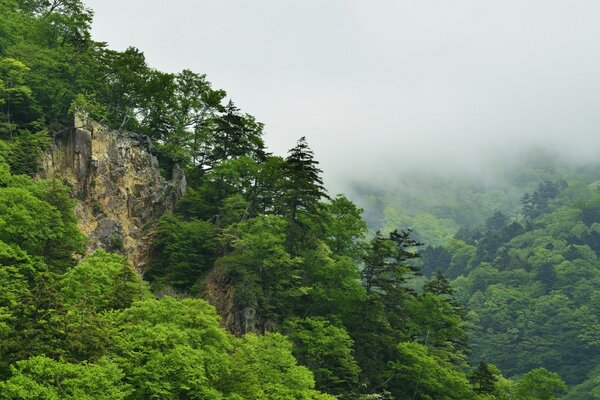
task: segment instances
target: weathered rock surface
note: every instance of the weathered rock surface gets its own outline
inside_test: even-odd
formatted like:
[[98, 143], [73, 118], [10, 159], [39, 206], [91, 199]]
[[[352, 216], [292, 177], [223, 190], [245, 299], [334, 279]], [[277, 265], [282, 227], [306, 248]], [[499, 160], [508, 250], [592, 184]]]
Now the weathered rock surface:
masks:
[[43, 158], [41, 177], [62, 179], [72, 186], [74, 196], [78, 202], [76, 208], [80, 229], [88, 238], [88, 252], [100, 248], [122, 252], [136, 268], [141, 269], [148, 259], [153, 237], [153, 226], [162, 215], [173, 210], [176, 202], [185, 192], [186, 183], [183, 171], [177, 167], [172, 171], [172, 180], [167, 180], [161, 174], [157, 158], [153, 155], [151, 142], [146, 136], [128, 132], [115, 131], [83, 118], [75, 118], [75, 128], [55, 138], [52, 148]]

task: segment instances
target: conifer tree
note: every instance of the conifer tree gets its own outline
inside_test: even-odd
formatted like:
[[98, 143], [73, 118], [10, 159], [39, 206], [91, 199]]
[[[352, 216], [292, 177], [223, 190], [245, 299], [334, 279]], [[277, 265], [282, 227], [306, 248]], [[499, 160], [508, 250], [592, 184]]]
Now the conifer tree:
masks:
[[294, 148], [290, 149], [285, 160], [285, 177], [282, 184], [279, 206], [279, 213], [287, 218], [290, 224], [289, 239], [289, 250], [295, 255], [303, 246], [307, 244], [308, 238], [307, 232], [312, 228], [318, 227], [322, 209], [321, 200], [328, 197], [321, 176], [322, 170], [318, 168], [318, 162], [314, 158], [314, 154], [308, 145], [306, 138], [301, 137]]
[[498, 380], [497, 376], [493, 372], [490, 368], [488, 364], [482, 361], [478, 366], [471, 376], [470, 380], [475, 392], [481, 394], [491, 394], [495, 393], [496, 389], [496, 383]]

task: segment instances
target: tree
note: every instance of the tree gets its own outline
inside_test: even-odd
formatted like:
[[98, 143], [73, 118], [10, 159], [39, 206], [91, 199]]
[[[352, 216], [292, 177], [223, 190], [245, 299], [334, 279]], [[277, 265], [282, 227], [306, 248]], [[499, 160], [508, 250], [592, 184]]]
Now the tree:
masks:
[[363, 312], [363, 322], [369, 318], [370, 309], [374, 306], [380, 305], [392, 311], [401, 307], [403, 298], [410, 291], [404, 284], [410, 275], [419, 270], [415, 267], [406, 262], [419, 256], [413, 249], [421, 244], [410, 238], [410, 231], [400, 231], [394, 230], [386, 239], [379, 231], [372, 240], [364, 258], [364, 266], [362, 272], [362, 281], [367, 293], [367, 298]]
[[[281, 217], [273, 215], [263, 215], [233, 225], [223, 230], [220, 239], [220, 246], [224, 255], [215, 261], [216, 270], [225, 275], [226, 280], [232, 287], [234, 296], [227, 311], [222, 310], [229, 327], [234, 333], [259, 332], [271, 330], [286, 315], [291, 311], [291, 301], [297, 299], [302, 293], [300, 259], [291, 255], [285, 247], [286, 241], [287, 221]], [[218, 303], [220, 299], [212, 298], [213, 303]], [[252, 312], [252, 318], [245, 314]], [[220, 274], [213, 274], [214, 278]]]
[[470, 380], [475, 392], [481, 394], [494, 394], [496, 391], [496, 384], [498, 381], [498, 379], [491, 369], [488, 364], [482, 361], [478, 366], [471, 376]]
[[356, 356], [359, 363], [364, 372], [363, 377], [371, 387], [386, 388], [386, 381], [384, 377], [389, 369], [389, 363], [397, 359], [397, 344], [401, 339], [406, 337], [406, 331], [409, 314], [407, 302], [414, 296], [414, 292], [405, 285], [406, 281], [417, 269], [406, 262], [419, 256], [412, 250], [418, 243], [410, 238], [410, 231], [393, 231], [385, 238], [379, 231], [370, 242], [364, 257], [364, 264], [361, 274], [361, 280], [366, 293], [361, 312], [357, 317], [356, 326], [352, 330], [356, 345]]
[[517, 400], [549, 400], [558, 399], [560, 395], [567, 391], [567, 387], [564, 382], [560, 379], [559, 375], [553, 372], [550, 372], [544, 368], [536, 368], [522, 376], [516, 383], [514, 389], [514, 395]]
[[450, 266], [452, 260], [452, 256], [449, 251], [445, 248], [440, 246], [436, 247], [432, 246], [428, 246], [420, 253], [420, 257], [422, 264], [422, 270], [423, 274], [427, 276], [431, 276], [435, 272], [440, 271], [446, 273]]
[[336, 256], [346, 256], [358, 261], [362, 258], [364, 251], [364, 247], [362, 241], [367, 231], [367, 226], [361, 217], [362, 210], [348, 199], [342, 195], [338, 195], [329, 202], [324, 205], [324, 215], [327, 221], [325, 228], [324, 239], [325, 242]]
[[[82, 250], [83, 237], [79, 234], [74, 222], [69, 220], [71, 209], [64, 214], [56, 207], [41, 199], [48, 195], [47, 190], [53, 190], [52, 185], [38, 184], [27, 178], [13, 179], [12, 184], [19, 187], [8, 187], [0, 188], [0, 240], [20, 247], [31, 255], [43, 257], [45, 262], [59, 270], [72, 264], [73, 254]], [[66, 209], [72, 204], [69, 200], [66, 204], [59, 204]], [[55, 201], [58, 206], [60, 201]], [[56, 191], [57, 196], [60, 191]]]
[[224, 108], [223, 113], [213, 118], [212, 126], [200, 140], [202, 140], [204, 149], [199, 151], [196, 157], [198, 165], [204, 169], [210, 169], [215, 166], [219, 162], [245, 156], [257, 161], [263, 161], [266, 157], [264, 142], [262, 138], [263, 124], [255, 120], [255, 118], [247, 114], [242, 114], [231, 100]]
[[168, 215], [161, 220], [157, 230], [158, 236], [154, 244], [153, 257], [146, 271], [148, 279], [152, 282], [155, 289], [163, 287], [171, 287], [183, 292], [190, 291], [198, 282], [212, 267], [216, 257], [214, 252], [216, 244], [214, 239], [215, 229], [210, 223], [196, 219], [186, 221], [179, 217], [172, 215]]
[[468, 335], [466, 317], [466, 313], [463, 307], [454, 297], [454, 291], [445, 277], [439, 273], [424, 285], [422, 292], [415, 300], [408, 302], [411, 316], [408, 325], [411, 339], [427, 346], [439, 358], [457, 365], [465, 365], [468, 351]]
[[464, 400], [472, 397], [472, 392], [466, 376], [457, 368], [451, 364], [446, 363], [438, 359], [428, 351], [427, 347], [414, 342], [398, 343], [399, 360], [392, 362], [390, 384], [392, 392], [401, 398], [408, 398], [450, 400]]
[[334, 400], [333, 396], [319, 393], [314, 388], [315, 383], [311, 373], [306, 367], [298, 366], [292, 352], [292, 343], [281, 334], [275, 333], [260, 335], [250, 333], [236, 340], [231, 358], [233, 368], [231, 376], [224, 383], [224, 387], [243, 398], [273, 400], [285, 399]]
[[485, 227], [489, 231], [498, 231], [506, 227], [508, 223], [508, 219], [500, 210], [496, 210], [493, 215], [489, 217], [486, 221]]
[[[0, 133], [7, 132], [12, 137], [17, 128], [20, 114], [26, 118], [26, 111], [32, 101], [32, 89], [26, 85], [25, 75], [29, 69], [24, 63], [12, 58], [5, 58], [0, 61], [0, 113], [1, 117], [0, 124]], [[15, 121], [15, 113], [17, 118]]]
[[123, 256], [107, 252], [103, 250], [99, 250], [88, 256], [80, 263], [63, 275], [60, 286], [65, 305], [72, 309], [84, 309], [92, 313], [99, 313], [104, 311], [129, 308], [133, 302], [141, 299], [147, 294], [144, 284]]
[[321, 200], [328, 197], [321, 176], [322, 171], [318, 167], [318, 162], [314, 159], [314, 155], [305, 138], [301, 137], [296, 146], [288, 151], [288, 156], [285, 160], [285, 179], [282, 183], [280, 203], [276, 207], [276, 211], [290, 220], [288, 239], [288, 247], [295, 256], [305, 246], [310, 243], [308, 232], [312, 227], [319, 225], [322, 212]]
[[324, 318], [308, 318], [304, 319], [293, 318], [288, 320], [282, 325], [281, 332], [285, 333], [294, 344], [294, 354], [299, 363], [306, 366], [313, 372], [318, 389], [328, 393], [338, 395], [351, 393], [357, 389], [360, 369], [352, 353], [353, 341], [348, 334], [345, 329], [333, 325]]
[[11, 367], [12, 376], [6, 382], [0, 382], [0, 397], [9, 400], [61, 399], [70, 400], [111, 400], [128, 399], [131, 391], [128, 385], [122, 382], [123, 373], [115, 364], [107, 360], [102, 360], [96, 364], [83, 363], [79, 364], [73, 364], [56, 361], [44, 356], [39, 356], [26, 360], [17, 362], [15, 366]]
[[221, 399], [220, 383], [231, 367], [228, 357], [228, 352], [231, 348], [230, 336], [219, 326], [219, 320], [213, 308], [203, 301], [190, 299], [179, 301], [169, 297], [164, 297], [159, 300], [147, 299], [134, 303], [131, 308], [114, 313], [111, 317], [116, 330], [113, 340], [115, 355], [110, 357], [122, 370], [125, 376], [123, 380], [132, 387], [133, 391], [129, 398], [134, 399], [162, 398], [167, 399], [185, 398], [194, 399]]

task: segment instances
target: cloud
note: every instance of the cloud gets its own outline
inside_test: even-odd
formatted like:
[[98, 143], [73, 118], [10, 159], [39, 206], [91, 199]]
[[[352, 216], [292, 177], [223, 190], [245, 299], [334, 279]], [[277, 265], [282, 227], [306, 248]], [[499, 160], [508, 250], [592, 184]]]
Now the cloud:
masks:
[[96, 39], [106, 41], [117, 49], [133, 44], [145, 52], [152, 66], [173, 72], [187, 67], [206, 74], [216, 87], [225, 88], [241, 108], [266, 123], [266, 140], [272, 150], [283, 154], [301, 135], [307, 137], [333, 186], [351, 178], [366, 180], [401, 173], [409, 168], [476, 171], [489, 159], [502, 159], [532, 146], [551, 148], [573, 160], [592, 159], [600, 154], [600, 35], [600, 2], [589, 0], [567, 2], [560, 0], [509, 0], [498, 2], [475, 0], [379, 0], [371, 1], [347, 0], [170, 0], [87, 0], [87, 4], [97, 12], [93, 28]]

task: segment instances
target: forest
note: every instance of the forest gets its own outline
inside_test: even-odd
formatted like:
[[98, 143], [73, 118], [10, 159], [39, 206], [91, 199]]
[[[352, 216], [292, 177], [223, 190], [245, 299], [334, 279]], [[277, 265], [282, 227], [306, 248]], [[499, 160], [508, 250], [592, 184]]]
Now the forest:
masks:
[[[421, 176], [407, 177], [406, 190], [389, 191], [357, 184], [348, 196], [327, 193], [319, 163], [304, 137], [283, 156], [270, 153], [263, 139], [263, 124], [238, 108], [223, 90], [213, 88], [205, 75], [188, 70], [173, 74], [150, 68], [142, 51], [132, 47], [118, 52], [91, 37], [92, 12], [80, 0], [0, 0], [0, 394], [2, 399], [222, 399], [475, 400], [600, 399], [600, 269], [600, 166], [570, 167], [542, 154], [514, 168], [500, 187]], [[158, 220], [150, 261], [141, 272], [131, 267], [122, 253], [100, 250], [86, 255], [86, 238], [78, 228], [71, 189], [65, 181], [38, 178], [39, 161], [54, 139], [73, 128], [74, 113], [83, 113], [112, 129], [148, 135], [165, 177], [177, 163], [185, 172], [188, 188], [174, 212]]]

